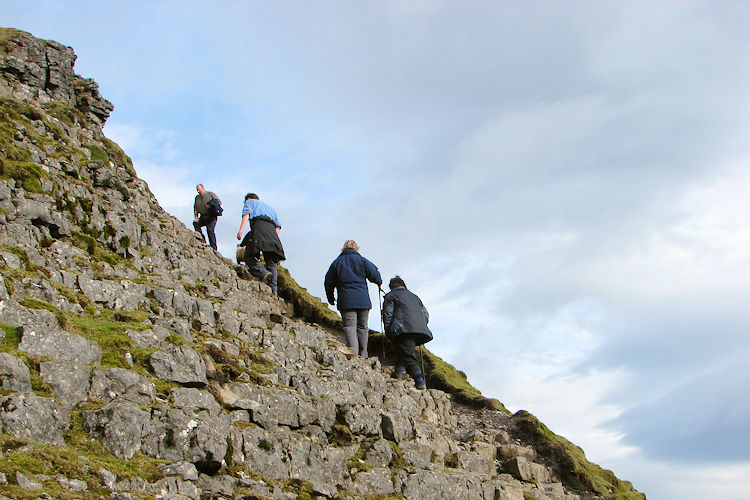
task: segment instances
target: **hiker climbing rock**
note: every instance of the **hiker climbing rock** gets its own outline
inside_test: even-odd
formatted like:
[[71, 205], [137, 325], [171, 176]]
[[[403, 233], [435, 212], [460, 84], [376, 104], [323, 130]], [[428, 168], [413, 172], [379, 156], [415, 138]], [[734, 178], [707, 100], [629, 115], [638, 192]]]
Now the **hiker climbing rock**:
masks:
[[389, 285], [390, 291], [384, 298], [382, 315], [386, 336], [392, 341], [397, 360], [394, 376], [398, 377], [406, 370], [413, 379], [418, 389], [425, 389], [426, 385], [416, 355], [416, 347], [432, 340], [433, 336], [427, 325], [429, 318], [429, 314], [418, 296], [408, 290], [405, 283], [401, 277], [397, 276], [390, 280]]
[[194, 205], [194, 220], [193, 225], [196, 231], [200, 233], [202, 239], [206, 241], [201, 228], [205, 225], [209, 244], [216, 251], [217, 247], [215, 232], [215, 227], [217, 222], [218, 216], [222, 215], [223, 211], [220, 200], [215, 193], [206, 190], [202, 183], [195, 186], [198, 193], [195, 198]]
[[[354, 240], [347, 240], [344, 245], [340, 254], [331, 264], [326, 274], [324, 284], [328, 301], [331, 305], [336, 305], [341, 314], [347, 343], [358, 355], [367, 358], [369, 354], [367, 350], [369, 329], [368, 324], [368, 319], [371, 303], [367, 286], [367, 280], [380, 286], [382, 282], [381, 276], [376, 266], [358, 253], [359, 247]], [[338, 304], [334, 296], [334, 289], [337, 289]]]
[[[276, 211], [269, 205], [259, 200], [258, 195], [249, 192], [245, 197], [245, 201], [242, 211], [242, 221], [236, 237], [241, 241], [244, 227], [249, 222], [252, 238], [245, 249], [244, 260], [253, 276], [269, 283], [274, 294], [278, 294], [278, 281], [277, 264], [285, 259], [284, 250], [278, 235], [281, 227]], [[263, 253], [264, 265], [260, 264], [260, 257]]]

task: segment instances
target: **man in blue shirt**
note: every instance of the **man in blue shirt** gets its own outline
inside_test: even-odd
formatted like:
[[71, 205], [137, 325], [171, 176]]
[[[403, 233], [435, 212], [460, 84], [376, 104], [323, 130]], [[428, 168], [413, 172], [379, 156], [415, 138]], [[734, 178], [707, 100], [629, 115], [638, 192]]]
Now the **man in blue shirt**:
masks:
[[[244, 261], [252, 275], [269, 283], [274, 294], [278, 294], [278, 287], [277, 280], [278, 276], [276, 264], [285, 260], [283, 247], [278, 236], [281, 226], [277, 214], [273, 208], [260, 200], [256, 194], [248, 193], [245, 197], [245, 201], [242, 211], [242, 221], [236, 238], [241, 241], [244, 227], [249, 222], [252, 235], [249, 243], [246, 247]], [[260, 256], [261, 252], [266, 265], [260, 265]]]

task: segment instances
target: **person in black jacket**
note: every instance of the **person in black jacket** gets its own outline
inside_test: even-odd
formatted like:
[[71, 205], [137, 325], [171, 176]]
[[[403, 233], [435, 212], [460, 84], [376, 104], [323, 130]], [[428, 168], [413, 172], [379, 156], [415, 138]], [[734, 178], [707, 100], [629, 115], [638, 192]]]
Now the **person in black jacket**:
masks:
[[389, 281], [390, 292], [384, 298], [382, 315], [386, 335], [393, 343], [397, 361], [395, 376], [399, 376], [406, 369], [413, 379], [418, 389], [426, 389], [426, 385], [417, 359], [415, 346], [421, 345], [432, 340], [433, 336], [427, 325], [429, 319], [429, 315], [419, 297], [408, 290], [402, 278], [396, 276]]
[[[367, 350], [369, 329], [368, 324], [368, 318], [371, 305], [367, 283], [367, 279], [380, 287], [382, 279], [376, 266], [358, 253], [359, 247], [354, 240], [347, 240], [344, 245], [340, 254], [331, 264], [325, 278], [324, 284], [328, 301], [332, 305], [336, 305], [341, 314], [347, 343], [358, 355], [367, 358], [368, 354]], [[338, 304], [334, 296], [334, 288], [338, 294]]]

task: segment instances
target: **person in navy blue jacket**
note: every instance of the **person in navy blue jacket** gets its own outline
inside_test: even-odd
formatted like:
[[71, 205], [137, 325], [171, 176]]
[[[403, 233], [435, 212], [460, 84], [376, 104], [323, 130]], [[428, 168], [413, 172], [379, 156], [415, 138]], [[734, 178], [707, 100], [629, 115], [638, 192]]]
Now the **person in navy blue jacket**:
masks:
[[[382, 284], [382, 278], [376, 266], [358, 253], [359, 247], [354, 240], [347, 240], [339, 256], [332, 262], [326, 275], [324, 283], [328, 302], [332, 305], [336, 305], [341, 314], [347, 343], [358, 355], [368, 358], [367, 348], [369, 328], [368, 319], [371, 303], [368, 289], [367, 280], [379, 286]], [[334, 296], [334, 288], [337, 292], [338, 302]]]

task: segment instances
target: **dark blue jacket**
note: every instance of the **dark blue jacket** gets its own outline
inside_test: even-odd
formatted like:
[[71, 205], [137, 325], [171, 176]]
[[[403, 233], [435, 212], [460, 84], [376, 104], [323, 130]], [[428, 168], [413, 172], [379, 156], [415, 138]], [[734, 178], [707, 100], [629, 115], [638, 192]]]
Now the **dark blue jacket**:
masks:
[[[382, 279], [376, 266], [353, 249], [345, 249], [331, 264], [326, 274], [324, 283], [327, 297], [329, 303], [335, 303], [339, 311], [343, 311], [355, 309], [372, 309], [367, 283], [368, 280], [380, 286], [382, 283]], [[337, 289], [338, 301], [336, 302], [334, 296], [334, 289]]]
[[404, 334], [412, 334], [415, 340], [415, 345], [420, 345], [430, 341], [433, 337], [432, 333], [428, 327], [429, 315], [419, 297], [402, 286], [395, 288], [384, 297], [382, 313], [386, 336], [391, 339]]

